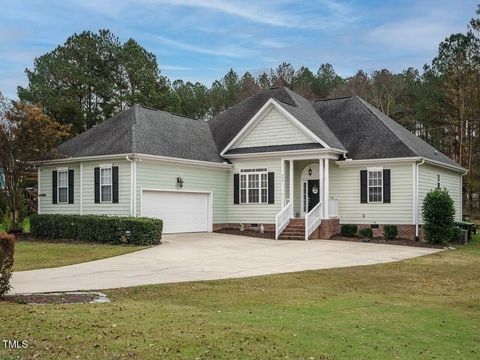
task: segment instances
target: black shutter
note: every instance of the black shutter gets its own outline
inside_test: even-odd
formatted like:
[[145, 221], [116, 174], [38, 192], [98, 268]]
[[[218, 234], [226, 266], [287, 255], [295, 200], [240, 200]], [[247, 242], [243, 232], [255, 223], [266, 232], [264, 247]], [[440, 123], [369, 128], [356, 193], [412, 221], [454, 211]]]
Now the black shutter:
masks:
[[383, 202], [386, 203], [390, 203], [391, 201], [391, 173], [390, 169], [384, 169], [383, 172]]
[[74, 204], [74, 171], [75, 170], [71, 169], [69, 170], [68, 171], [68, 203], [70, 204]]
[[113, 166], [112, 169], [112, 195], [113, 193], [112, 202], [114, 203], [118, 203], [119, 201], [119, 190], [118, 171], [118, 166]]
[[275, 202], [274, 180], [274, 172], [269, 172], [268, 175], [268, 204], [274, 204]]
[[95, 168], [94, 169], [94, 202], [96, 203], [100, 203], [100, 169], [101, 168], [97, 167]]
[[57, 204], [57, 171], [55, 170], [53, 171], [52, 172], [52, 202], [53, 204]]
[[239, 204], [239, 189], [240, 185], [239, 178], [239, 174], [234, 174], [234, 182], [233, 186], [234, 186], [233, 192], [234, 196], [234, 204]]
[[367, 175], [367, 170], [361, 170], [360, 173], [360, 179], [361, 199], [361, 203], [367, 203], [368, 188], [367, 184], [368, 180]]

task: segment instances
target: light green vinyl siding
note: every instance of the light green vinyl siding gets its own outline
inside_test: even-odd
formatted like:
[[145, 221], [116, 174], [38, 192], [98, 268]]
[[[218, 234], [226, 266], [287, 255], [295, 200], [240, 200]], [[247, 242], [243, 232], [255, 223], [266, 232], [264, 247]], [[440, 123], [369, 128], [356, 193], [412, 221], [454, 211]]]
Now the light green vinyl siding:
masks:
[[367, 166], [351, 166], [340, 168], [334, 162], [330, 162], [330, 197], [338, 199], [339, 213], [339, 219], [342, 224], [371, 224], [375, 223], [382, 224], [414, 224], [413, 195], [414, 188], [413, 183], [413, 163], [390, 163], [386, 162], [368, 166], [380, 167], [391, 170], [391, 203], [360, 203], [360, 170], [366, 170]]
[[[40, 187], [38, 191], [39, 195], [45, 195], [39, 197], [40, 205], [40, 212], [43, 214], [79, 214], [80, 208], [80, 197], [79, 184], [80, 182], [79, 167], [78, 163], [73, 165], [57, 165], [43, 166], [39, 168], [40, 176]], [[62, 203], [52, 204], [52, 172], [59, 169], [57, 168], [66, 168], [74, 170], [74, 204]]]
[[437, 175], [440, 175], [440, 183], [442, 188], [445, 187], [454, 201], [456, 212], [455, 219], [460, 222], [462, 213], [461, 208], [462, 200], [461, 198], [462, 194], [461, 177], [460, 173], [431, 165], [424, 164], [419, 166], [419, 178], [418, 182], [419, 186], [418, 190], [419, 194], [418, 201], [419, 199], [419, 218], [421, 223], [423, 223], [422, 215], [423, 201], [427, 193], [433, 189], [437, 188]]
[[[131, 166], [129, 161], [125, 160], [103, 160], [97, 161], [83, 162], [83, 214], [100, 214], [120, 216], [130, 216], [130, 193], [131, 189], [130, 180], [130, 174]], [[119, 168], [119, 203], [94, 203], [94, 168], [99, 166], [102, 164], [110, 164]]]
[[234, 148], [240, 148], [262, 146], [267, 146], [291, 144], [313, 143], [312, 139], [276, 109], [272, 108], [258, 123], [254, 128], [249, 131], [245, 138], [238, 143]]
[[[82, 162], [83, 170], [83, 214], [98, 214], [124, 216], [130, 216], [130, 163], [125, 160], [105, 160], [97, 161]], [[43, 214], [80, 214], [80, 162], [72, 164], [48, 165], [40, 167], [40, 188], [39, 193], [46, 195], [40, 197], [40, 212]], [[94, 198], [94, 168], [100, 166], [100, 164], [109, 164], [119, 167], [119, 203], [95, 203]], [[52, 171], [61, 168], [68, 168], [74, 170], [74, 204], [52, 204]]]
[[[228, 223], [242, 223], [275, 224], [275, 217], [281, 208], [281, 161], [279, 157], [274, 159], [258, 160], [236, 160], [232, 161], [234, 166], [233, 170], [228, 177]], [[233, 204], [233, 177], [234, 173], [240, 173], [240, 169], [254, 169], [267, 168], [268, 172], [274, 172], [275, 204]]]
[[180, 190], [177, 184], [177, 177], [181, 177], [184, 181], [182, 191], [199, 191], [212, 192], [213, 196], [213, 223], [224, 223], [228, 222], [227, 215], [227, 204], [230, 200], [227, 193], [227, 179], [229, 176], [229, 169], [215, 169], [207, 167], [197, 166], [191, 166], [175, 164], [168, 164], [145, 160], [137, 163], [136, 167], [137, 179], [137, 192], [136, 196], [137, 204], [137, 214], [141, 217], [141, 189], [176, 190]]

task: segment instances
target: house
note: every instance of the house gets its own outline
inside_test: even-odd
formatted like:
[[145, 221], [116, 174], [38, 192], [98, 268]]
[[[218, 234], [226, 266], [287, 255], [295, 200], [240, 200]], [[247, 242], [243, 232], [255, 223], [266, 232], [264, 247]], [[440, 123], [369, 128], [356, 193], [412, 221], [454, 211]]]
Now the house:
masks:
[[276, 238], [328, 238], [338, 232], [339, 224], [357, 224], [361, 227], [372, 227], [377, 234], [385, 223], [398, 225], [399, 236], [414, 239], [421, 235], [421, 206], [426, 193], [435, 187], [446, 187], [455, 203], [457, 221], [462, 217], [462, 176], [466, 173], [463, 168], [357, 96], [329, 99], [311, 102], [285, 87], [279, 87], [262, 91], [237, 104], [208, 122], [136, 105], [122, 112], [61, 145], [58, 150], [66, 157], [41, 163], [38, 174], [39, 198], [38, 213], [93, 214], [157, 217], [164, 220], [164, 232], [169, 233], [214, 231], [225, 227], [262, 229], [275, 232]]

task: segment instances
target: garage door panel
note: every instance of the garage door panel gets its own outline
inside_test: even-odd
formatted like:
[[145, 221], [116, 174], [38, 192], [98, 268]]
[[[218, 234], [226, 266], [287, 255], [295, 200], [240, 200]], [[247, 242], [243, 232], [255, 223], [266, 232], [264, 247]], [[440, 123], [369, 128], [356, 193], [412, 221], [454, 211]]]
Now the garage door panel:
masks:
[[208, 194], [204, 193], [171, 192], [159, 191], [144, 191], [142, 195], [142, 216], [158, 218], [162, 219], [164, 223], [164, 233], [199, 232], [205, 232], [209, 230], [208, 221], [209, 216], [208, 199]]

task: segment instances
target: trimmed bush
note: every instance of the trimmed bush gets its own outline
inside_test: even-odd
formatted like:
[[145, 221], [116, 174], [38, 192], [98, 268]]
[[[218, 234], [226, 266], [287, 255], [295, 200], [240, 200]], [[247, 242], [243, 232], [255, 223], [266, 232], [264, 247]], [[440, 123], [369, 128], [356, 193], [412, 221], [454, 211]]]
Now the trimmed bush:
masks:
[[351, 237], [353, 237], [357, 232], [357, 225], [353, 224], [343, 224], [345, 225], [341, 225], [341, 231], [340, 231], [342, 236]]
[[453, 236], [455, 208], [454, 207], [454, 203], [447, 190], [448, 189], [436, 189], [428, 192], [423, 202], [423, 208], [422, 212], [424, 223], [423, 229], [424, 231], [426, 242], [430, 244], [446, 244], [451, 240]]
[[369, 239], [373, 238], [373, 231], [372, 229], [368, 227], [369, 228], [363, 228], [359, 230], [359, 235], [365, 238], [369, 238]]
[[10, 279], [12, 274], [14, 259], [14, 245], [15, 239], [14, 235], [8, 234], [4, 232], [0, 232], [0, 296], [4, 295], [11, 289], [10, 283]]
[[392, 240], [396, 238], [398, 234], [398, 230], [397, 226], [393, 225], [384, 225], [383, 230], [384, 238], [388, 240]]
[[40, 215], [36, 214], [31, 216], [30, 221], [31, 233], [34, 238], [56, 240], [58, 239], [113, 244], [151, 245], [160, 243], [161, 239], [163, 224], [162, 220], [149, 218], [122, 217], [90, 215], [66, 215], [50, 214]]

